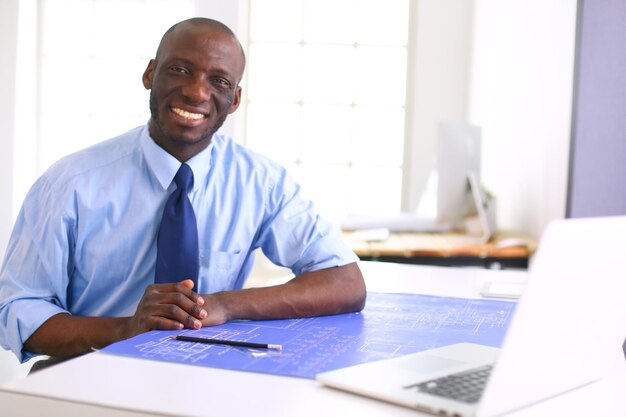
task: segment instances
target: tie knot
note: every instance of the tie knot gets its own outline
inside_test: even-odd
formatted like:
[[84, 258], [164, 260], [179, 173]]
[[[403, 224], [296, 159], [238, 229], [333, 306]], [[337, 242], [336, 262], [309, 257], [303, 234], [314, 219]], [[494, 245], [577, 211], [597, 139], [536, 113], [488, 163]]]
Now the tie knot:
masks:
[[193, 173], [190, 167], [186, 164], [182, 164], [175, 176], [174, 180], [178, 187], [183, 190], [188, 191], [193, 188], [193, 181], [194, 183]]

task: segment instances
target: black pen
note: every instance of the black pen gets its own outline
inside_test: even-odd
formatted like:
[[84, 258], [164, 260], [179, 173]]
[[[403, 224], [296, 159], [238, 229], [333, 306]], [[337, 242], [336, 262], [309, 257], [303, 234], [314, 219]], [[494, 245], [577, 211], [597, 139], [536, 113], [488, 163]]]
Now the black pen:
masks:
[[240, 341], [228, 340], [205, 338], [193, 337], [189, 336], [179, 335], [177, 336], [171, 336], [171, 338], [175, 340], [182, 341], [201, 343], [214, 344], [218, 344], [241, 347], [269, 349], [282, 350], [282, 346], [277, 344], [266, 344]]

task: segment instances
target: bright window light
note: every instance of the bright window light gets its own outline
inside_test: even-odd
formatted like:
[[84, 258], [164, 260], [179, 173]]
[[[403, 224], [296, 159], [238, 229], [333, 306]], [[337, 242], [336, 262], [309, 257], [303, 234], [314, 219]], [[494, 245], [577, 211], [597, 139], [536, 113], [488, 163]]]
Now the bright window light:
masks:
[[409, 0], [283, 0], [250, 0], [250, 19], [247, 90], [246, 143], [249, 147], [285, 164], [325, 215], [336, 218], [349, 214], [395, 214], [401, 209], [407, 62], [408, 16]]
[[149, 118], [148, 93], [143, 87], [141, 78], [150, 58], [154, 57], [161, 35], [173, 24], [195, 14], [195, 0], [41, 0], [41, 42], [39, 61], [40, 72], [38, 93], [39, 99], [39, 171], [43, 171], [54, 162], [63, 156], [122, 133], [136, 126], [146, 123]]

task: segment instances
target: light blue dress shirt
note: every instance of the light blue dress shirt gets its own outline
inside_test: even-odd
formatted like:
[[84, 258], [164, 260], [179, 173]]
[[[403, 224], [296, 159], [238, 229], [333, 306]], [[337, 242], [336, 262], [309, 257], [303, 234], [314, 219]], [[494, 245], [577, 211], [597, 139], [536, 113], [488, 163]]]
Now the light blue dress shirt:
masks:
[[[34, 356], [23, 349], [23, 344], [38, 327], [50, 317], [61, 312], [82, 316], [120, 317], [133, 315], [146, 287], [153, 282], [156, 256], [156, 238], [165, 201], [176, 186], [173, 179], [181, 163], [154, 143], [149, 135], [147, 126], [142, 126], [117, 137], [64, 158], [51, 167], [33, 186], [26, 197], [12, 233], [0, 275], [0, 339], [2, 347], [11, 349], [22, 362]], [[253, 251], [259, 247], [273, 263], [290, 268], [296, 274], [355, 262], [357, 258], [331, 226], [317, 215], [311, 202], [301, 198], [299, 187], [282, 167], [222, 136], [214, 135], [210, 147], [187, 162], [194, 172], [194, 187], [189, 196], [198, 220], [200, 268], [197, 292], [205, 293], [242, 288], [253, 265]]]

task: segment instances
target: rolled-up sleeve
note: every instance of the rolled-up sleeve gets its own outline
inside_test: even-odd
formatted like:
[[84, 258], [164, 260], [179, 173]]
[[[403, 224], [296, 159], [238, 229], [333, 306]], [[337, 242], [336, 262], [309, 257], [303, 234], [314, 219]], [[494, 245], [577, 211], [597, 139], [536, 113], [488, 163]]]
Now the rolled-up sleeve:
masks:
[[[47, 320], [54, 315], [67, 311], [66, 301], [68, 249], [67, 223], [52, 210], [49, 202], [46, 202], [47, 194], [38, 183], [28, 195], [16, 221], [7, 249], [0, 274], [0, 342], [3, 348], [12, 350], [22, 363], [36, 355], [23, 349], [24, 342]], [[55, 222], [50, 222], [54, 218], [58, 218]]]
[[344, 265], [358, 261], [358, 258], [342, 239], [340, 232], [318, 214], [313, 203], [302, 197], [299, 185], [292, 180], [284, 171], [275, 182], [269, 186], [269, 197], [267, 201], [266, 208], [268, 215], [261, 234], [261, 246], [264, 253], [272, 262], [291, 269], [297, 275], [307, 272]]

